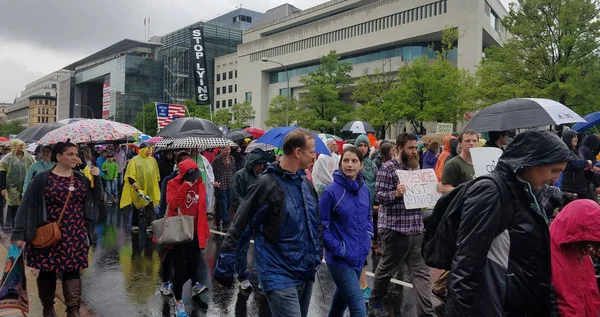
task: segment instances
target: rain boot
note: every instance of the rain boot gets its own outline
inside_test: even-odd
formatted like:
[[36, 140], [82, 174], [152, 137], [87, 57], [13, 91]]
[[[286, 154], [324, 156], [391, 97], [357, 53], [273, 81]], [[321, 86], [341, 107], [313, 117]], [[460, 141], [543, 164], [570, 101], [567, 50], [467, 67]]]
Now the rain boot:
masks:
[[37, 279], [38, 295], [43, 307], [43, 312], [42, 317], [58, 317], [54, 309], [54, 303], [56, 287], [56, 281], [49, 280], [43, 280]]
[[63, 281], [62, 286], [63, 284], [63, 292], [65, 300], [65, 304], [67, 308], [66, 313], [67, 311], [67, 317], [80, 317], [79, 308], [80, 310], [81, 288], [81, 279], [71, 279], [69, 280]]

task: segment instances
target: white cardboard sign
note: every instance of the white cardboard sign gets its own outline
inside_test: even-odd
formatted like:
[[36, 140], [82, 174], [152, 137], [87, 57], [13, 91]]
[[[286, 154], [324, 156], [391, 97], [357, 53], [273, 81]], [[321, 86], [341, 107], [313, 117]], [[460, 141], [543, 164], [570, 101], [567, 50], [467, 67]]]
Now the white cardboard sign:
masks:
[[433, 169], [423, 169], [421, 170], [396, 170], [399, 182], [399, 184], [406, 184], [407, 190], [404, 196], [404, 203], [406, 208], [409, 209], [430, 208], [434, 207], [438, 200], [443, 195], [437, 191], [438, 180]]
[[473, 164], [476, 178], [477, 177], [491, 173], [495, 168], [499, 159], [503, 153], [501, 149], [493, 147], [483, 147], [479, 148], [474, 148], [470, 149]]

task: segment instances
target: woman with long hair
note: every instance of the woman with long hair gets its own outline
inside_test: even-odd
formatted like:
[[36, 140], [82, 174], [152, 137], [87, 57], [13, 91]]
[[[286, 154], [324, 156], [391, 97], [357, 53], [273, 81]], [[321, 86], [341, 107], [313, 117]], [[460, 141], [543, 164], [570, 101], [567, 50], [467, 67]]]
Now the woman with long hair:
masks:
[[319, 201], [319, 207], [323, 229], [323, 243], [326, 251], [325, 256], [329, 271], [337, 287], [330, 310], [329, 316], [343, 316], [347, 307], [352, 317], [366, 316], [366, 308], [363, 293], [359, 282], [364, 264], [367, 258], [371, 242], [373, 227], [371, 219], [370, 193], [362, 173], [364, 157], [357, 147], [349, 147], [342, 152], [338, 170], [334, 171], [334, 180], [325, 190]]
[[[27, 265], [40, 271], [37, 280], [39, 298], [43, 306], [43, 317], [56, 316], [54, 307], [57, 273], [61, 273], [63, 290], [68, 317], [79, 317], [81, 287], [80, 270], [88, 267], [88, 252], [90, 241], [88, 234], [93, 230], [90, 226], [93, 215], [92, 206], [94, 199], [99, 199], [102, 191], [101, 185], [92, 189], [90, 180], [78, 171], [75, 170], [80, 162], [76, 145], [68, 142], [55, 144], [52, 153], [52, 159], [57, 165], [52, 169], [38, 173], [29, 185], [18, 210], [15, 225], [11, 239], [12, 243], [18, 246], [27, 248]], [[30, 244], [36, 236], [37, 228], [51, 222], [57, 222], [61, 232], [60, 240], [53, 245], [43, 248], [37, 248]], [[100, 170], [93, 166], [91, 173], [98, 183]]]

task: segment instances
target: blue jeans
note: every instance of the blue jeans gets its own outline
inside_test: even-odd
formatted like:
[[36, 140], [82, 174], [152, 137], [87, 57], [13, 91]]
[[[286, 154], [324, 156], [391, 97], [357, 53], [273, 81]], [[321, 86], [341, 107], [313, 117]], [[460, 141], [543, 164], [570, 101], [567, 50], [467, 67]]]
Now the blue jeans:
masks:
[[281, 290], [267, 292], [266, 296], [270, 307], [272, 316], [279, 317], [305, 317], [308, 315], [308, 311], [312, 294], [313, 282], [308, 281], [302, 285]]
[[366, 307], [365, 302], [360, 285], [361, 270], [356, 270], [352, 268], [338, 266], [328, 265], [329, 272], [333, 280], [337, 287], [334, 294], [328, 317], [343, 317], [346, 309], [348, 307], [351, 317], [366, 316]]
[[223, 225], [224, 226], [228, 226], [230, 223], [229, 214], [228, 209], [229, 211], [230, 201], [230, 190], [228, 189], [219, 189], [218, 192], [218, 198], [220, 202], [221, 210], [220, 209], [221, 214], [221, 218]]
[[118, 198], [117, 184], [117, 180], [116, 179], [114, 180], [104, 180], [104, 189], [107, 194], [107, 199], [110, 200], [114, 200], [114, 199]]
[[251, 239], [250, 235], [251, 231], [248, 226], [244, 231], [238, 243], [236, 262], [236, 272], [238, 277], [238, 281], [243, 281], [248, 279], [249, 274], [247, 268], [247, 259], [250, 243], [250, 239]]

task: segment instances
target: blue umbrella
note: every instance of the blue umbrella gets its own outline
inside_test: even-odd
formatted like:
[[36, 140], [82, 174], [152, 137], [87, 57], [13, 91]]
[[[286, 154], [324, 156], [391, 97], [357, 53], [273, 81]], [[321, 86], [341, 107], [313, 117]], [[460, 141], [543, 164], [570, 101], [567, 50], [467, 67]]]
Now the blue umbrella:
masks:
[[[282, 148], [284, 139], [287, 134], [292, 131], [300, 128], [296, 126], [290, 127], [281, 127], [275, 128], [266, 132], [263, 136], [256, 140], [256, 143], [260, 143], [272, 145], [278, 148]], [[326, 145], [313, 133], [312, 134], [315, 141], [315, 152], [320, 154], [331, 155]]]
[[581, 132], [589, 129], [598, 124], [600, 124], [600, 112], [595, 112], [587, 115], [583, 118], [588, 122], [580, 122], [575, 124], [571, 129], [576, 131], [577, 132]]

